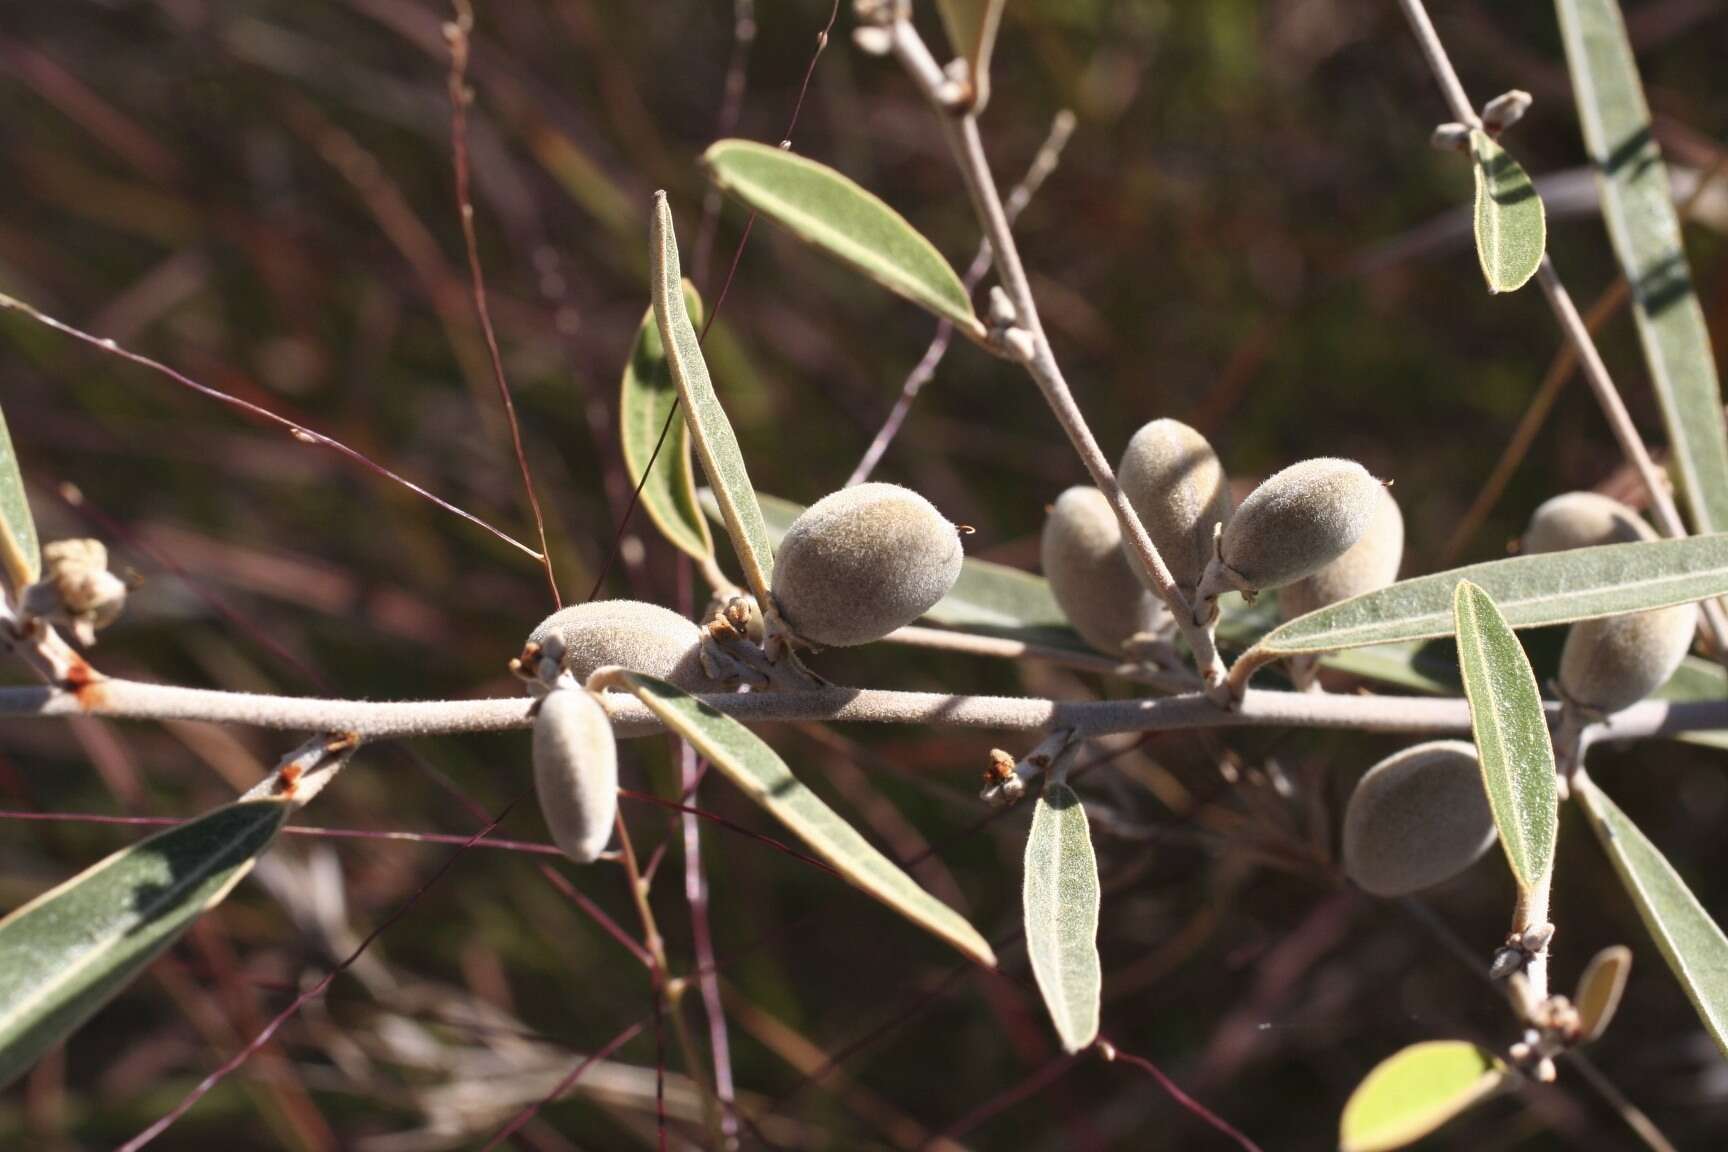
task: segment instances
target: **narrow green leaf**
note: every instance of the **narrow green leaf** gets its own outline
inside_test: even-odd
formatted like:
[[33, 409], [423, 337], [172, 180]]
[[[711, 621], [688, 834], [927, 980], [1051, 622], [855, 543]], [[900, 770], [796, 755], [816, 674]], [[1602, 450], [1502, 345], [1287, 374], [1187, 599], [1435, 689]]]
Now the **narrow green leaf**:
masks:
[[1594, 830], [1646, 926], [1717, 1046], [1728, 1056], [1728, 939], [1662, 854], [1588, 776], [1580, 772], [1573, 783]]
[[1408, 580], [1310, 613], [1272, 630], [1255, 645], [1255, 651], [1266, 658], [1442, 637], [1453, 632], [1452, 601], [1456, 584], [1467, 579], [1488, 592], [1513, 628], [1529, 628], [1639, 611], [1728, 594], [1728, 535], [1713, 536], [1609, 545], [1493, 561]]
[[1005, 0], [936, 0], [936, 5], [952, 48], [967, 65], [967, 77], [973, 89], [972, 112], [981, 112], [989, 99], [989, 75], [991, 58]]
[[698, 338], [685, 304], [675, 230], [665, 192], [656, 193], [651, 245], [653, 309], [663, 349], [669, 352], [667, 360], [703, 469], [714, 490], [726, 526], [750, 588], [762, 605], [769, 605], [774, 556], [737, 439], [714, 390]]
[[[697, 502], [688, 427], [681, 415], [673, 416], [679, 394], [672, 377], [651, 306], [639, 327], [622, 378], [620, 400], [621, 447], [629, 478], [641, 482], [640, 503], [663, 535], [673, 545], [700, 562], [713, 559], [714, 547], [706, 520]], [[695, 288], [686, 281], [682, 284], [685, 307], [693, 328], [700, 328], [702, 305]]]
[[1475, 129], [1470, 135], [1475, 187], [1474, 221], [1477, 253], [1490, 293], [1511, 292], [1523, 286], [1535, 273], [1543, 256], [1546, 237], [1546, 222], [1543, 204], [1531, 180], [1517, 161], [1486, 133]]
[[267, 801], [232, 804], [121, 850], [0, 920], [0, 1087], [16, 1078], [117, 994], [201, 914], [221, 901], [248, 871], [285, 822], [290, 810], [285, 803]]
[[38, 539], [17, 458], [2, 411], [0, 411], [0, 566], [15, 593], [39, 578], [41, 561]]
[[995, 957], [990, 945], [965, 919], [924, 890], [795, 777], [774, 750], [743, 725], [662, 680], [617, 668], [600, 671], [589, 683], [594, 687], [618, 688], [631, 692], [670, 728], [684, 738], [751, 799], [773, 815], [848, 882], [979, 962], [994, 967]]
[[975, 334], [983, 332], [963, 283], [943, 256], [897, 212], [867, 190], [831, 168], [779, 148], [743, 140], [723, 140], [709, 147], [702, 162], [716, 184], [751, 208], [785, 226], [802, 240], [849, 264], [884, 287]]
[[1101, 890], [1087, 818], [1077, 794], [1065, 784], [1048, 784], [1037, 802], [1025, 850], [1023, 888], [1024, 923], [1028, 953], [1036, 981], [1065, 1050], [1071, 1053], [1085, 1049], [1098, 1035], [1101, 995], [1101, 964], [1096, 944]]
[[1674, 454], [1680, 480], [1697, 533], [1728, 531], [1728, 438], [1717, 371], [1706, 322], [1695, 291], [1670, 190], [1668, 173], [1654, 136], [1640, 78], [1617, 0], [1557, 0], [1557, 10], [1586, 146], [1599, 172], [1604, 221], [1632, 293], [1635, 318]]
[[1378, 1064], [1352, 1093], [1343, 1113], [1340, 1129], [1340, 1152], [1389, 1152], [1415, 1143], [1496, 1090], [1506, 1079], [1505, 1069], [1489, 1052], [1464, 1041], [1431, 1041], [1409, 1046]]
[[1554, 755], [1538, 686], [1524, 650], [1490, 596], [1477, 586], [1465, 580], [1457, 585], [1455, 605], [1458, 656], [1486, 791], [1507, 859], [1518, 882], [1525, 890], [1545, 890], [1551, 877], [1558, 826], [1558, 801]]

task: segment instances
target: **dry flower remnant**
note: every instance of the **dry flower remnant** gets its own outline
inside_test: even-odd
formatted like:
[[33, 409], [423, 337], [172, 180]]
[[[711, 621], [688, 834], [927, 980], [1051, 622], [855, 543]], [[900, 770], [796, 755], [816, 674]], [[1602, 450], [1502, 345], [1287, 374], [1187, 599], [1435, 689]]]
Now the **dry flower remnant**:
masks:
[[127, 591], [125, 582], [108, 570], [108, 552], [102, 542], [94, 539], [73, 539], [50, 542], [42, 547], [42, 577], [22, 591], [21, 608], [25, 615], [68, 627], [84, 646], [94, 645], [96, 632], [117, 620], [125, 606]]

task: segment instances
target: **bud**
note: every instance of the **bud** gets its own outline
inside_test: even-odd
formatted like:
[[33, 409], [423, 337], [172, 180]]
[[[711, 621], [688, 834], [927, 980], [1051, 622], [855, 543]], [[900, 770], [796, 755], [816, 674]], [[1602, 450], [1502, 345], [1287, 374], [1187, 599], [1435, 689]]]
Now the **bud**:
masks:
[[597, 668], [616, 664], [635, 672], [660, 678], [690, 692], [722, 691], [724, 686], [706, 676], [700, 661], [701, 629], [685, 617], [658, 605], [632, 600], [609, 600], [570, 606], [546, 618], [530, 635], [527, 643], [556, 651], [561, 670], [569, 672], [581, 683]]
[[1661, 687], [1678, 667], [1692, 646], [1698, 614], [1695, 604], [1684, 604], [1653, 611], [1582, 621], [1571, 626], [1562, 652], [1559, 677], [1560, 692], [1568, 702], [1605, 714], [1616, 712], [1640, 701]]
[[1473, 745], [1459, 741], [1439, 741], [1414, 746], [1379, 762], [1364, 775], [1349, 798], [1343, 829], [1344, 867], [1351, 880], [1366, 890], [1382, 897], [1405, 895], [1453, 878], [1489, 850], [1497, 835]]
[[1655, 540], [1658, 534], [1635, 511], [1618, 501], [1595, 492], [1577, 491], [1561, 494], [1546, 501], [1533, 512], [1522, 539], [1522, 552], [1530, 555], [1552, 553], [1581, 547]]
[[1107, 499], [1097, 488], [1078, 485], [1063, 492], [1052, 507], [1044, 525], [1041, 543], [1041, 564], [1052, 591], [1065, 616], [1088, 643], [1111, 656], [1122, 657], [1124, 643], [1137, 634], [1156, 631], [1169, 618], [1163, 604], [1152, 595], [1136, 575], [1123, 551], [1121, 528]]
[[88, 647], [95, 643], [95, 632], [114, 622], [123, 610], [128, 590], [125, 582], [108, 570], [108, 556], [103, 542], [93, 539], [70, 539], [51, 542], [42, 547], [42, 577], [22, 591], [20, 607], [25, 614], [69, 627], [80, 642]]
[[[1212, 555], [1215, 526], [1231, 518], [1231, 500], [1225, 472], [1213, 448], [1197, 430], [1167, 417], [1143, 425], [1130, 440], [1118, 467], [1118, 482], [1183, 593], [1192, 596]], [[1129, 560], [1138, 567], [1140, 562], [1129, 548]]]
[[1219, 554], [1208, 571], [1202, 597], [1230, 588], [1248, 592], [1279, 588], [1317, 572], [1350, 550], [1362, 538], [1377, 510], [1382, 484], [1356, 462], [1333, 458], [1316, 458], [1294, 464], [1262, 482], [1246, 499], [1225, 528], [1219, 546]]
[[540, 703], [533, 723], [532, 754], [537, 795], [543, 816], [556, 845], [575, 863], [589, 863], [598, 858], [611, 838], [617, 810], [618, 780], [616, 749], [610, 719], [596, 697], [584, 688], [562, 687], [551, 691]]
[[947, 594], [958, 578], [963, 557], [957, 529], [920, 494], [892, 484], [866, 483], [831, 493], [808, 508], [792, 523], [776, 554], [772, 591], [780, 614], [799, 642], [811, 647], [845, 647], [869, 643], [919, 618]]
[[1404, 522], [1400, 509], [1389, 488], [1383, 485], [1378, 490], [1374, 512], [1363, 535], [1347, 552], [1318, 571], [1282, 589], [1279, 594], [1279, 607], [1284, 618], [1288, 620], [1336, 603], [1386, 587], [1395, 581], [1402, 556], [1404, 537]]

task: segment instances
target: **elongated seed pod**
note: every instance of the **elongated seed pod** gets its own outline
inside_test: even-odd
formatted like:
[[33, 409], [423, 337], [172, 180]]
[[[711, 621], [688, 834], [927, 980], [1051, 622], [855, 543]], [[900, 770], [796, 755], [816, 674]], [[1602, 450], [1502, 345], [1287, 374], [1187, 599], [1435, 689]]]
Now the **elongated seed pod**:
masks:
[[1533, 512], [1522, 539], [1523, 554], [1551, 553], [1582, 547], [1658, 539], [1651, 526], [1633, 510], [1617, 500], [1594, 492], [1578, 491], [1560, 494], [1546, 501]]
[[1077, 485], [1061, 493], [1047, 516], [1041, 538], [1041, 565], [1059, 606], [1072, 625], [1088, 643], [1111, 656], [1123, 656], [1123, 645], [1136, 634], [1155, 631], [1170, 617], [1163, 604], [1150, 593], [1132, 569], [1123, 550], [1121, 528], [1106, 498], [1097, 488]]
[[1236, 511], [1224, 530], [1220, 546], [1222, 573], [1208, 573], [1209, 579], [1244, 592], [1280, 588], [1314, 573], [1347, 552], [1363, 536], [1376, 511], [1380, 482], [1356, 462], [1334, 458], [1316, 458], [1293, 464], [1259, 484]]
[[792, 524], [777, 550], [772, 590], [779, 612], [798, 640], [811, 647], [846, 647], [874, 641], [922, 616], [951, 590], [959, 575], [963, 555], [957, 529], [920, 494], [896, 485], [872, 482], [834, 492], [807, 508]]
[[1291, 619], [1329, 605], [1388, 586], [1395, 581], [1402, 556], [1404, 540], [1404, 522], [1400, 509], [1389, 488], [1383, 485], [1378, 488], [1374, 512], [1361, 538], [1345, 553], [1318, 571], [1281, 589], [1279, 593], [1279, 606], [1284, 619]]
[[603, 852], [612, 834], [617, 809], [618, 779], [616, 748], [609, 716], [593, 694], [584, 688], [566, 687], [553, 690], [540, 702], [532, 730], [532, 754], [537, 794], [542, 814], [555, 843], [572, 861], [590, 863]]
[[723, 687], [705, 675], [700, 662], [701, 629], [685, 617], [658, 605], [632, 600], [594, 601], [565, 608], [544, 620], [527, 638], [530, 644], [543, 644], [553, 636], [563, 644], [562, 667], [582, 682], [598, 667], [615, 664], [640, 673], [664, 679], [687, 691], [714, 691]]
[[[1162, 418], [1142, 426], [1129, 441], [1118, 467], [1118, 482], [1185, 596], [1193, 594], [1213, 553], [1214, 526], [1231, 518], [1231, 499], [1225, 472], [1213, 448], [1198, 431], [1174, 419]], [[1129, 560], [1138, 568], [1140, 559], [1128, 547]]]
[[1616, 712], [1645, 698], [1663, 685], [1677, 669], [1691, 647], [1697, 624], [1697, 607], [1691, 603], [1653, 611], [1582, 621], [1571, 626], [1562, 653], [1559, 677], [1560, 691], [1569, 702], [1604, 713]]
[[1473, 745], [1459, 741], [1439, 741], [1414, 746], [1378, 762], [1362, 777], [1348, 801], [1343, 828], [1343, 854], [1346, 873], [1357, 885], [1379, 896], [1400, 896], [1435, 885], [1461, 872], [1488, 851], [1497, 835]]

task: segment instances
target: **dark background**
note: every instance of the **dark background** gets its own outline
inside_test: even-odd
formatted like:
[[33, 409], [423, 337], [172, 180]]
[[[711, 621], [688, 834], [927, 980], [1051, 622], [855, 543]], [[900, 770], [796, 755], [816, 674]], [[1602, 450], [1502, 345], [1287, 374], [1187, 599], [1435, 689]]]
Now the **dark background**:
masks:
[[[1347, 455], [1394, 481], [1409, 525], [1405, 574], [1434, 570], [1560, 344], [1537, 289], [1490, 298], [1465, 235], [1413, 253], [1418, 228], [1469, 203], [1468, 165], [1426, 143], [1445, 106], [1390, 0], [1010, 0], [984, 132], [1001, 183], [1017, 180], [1061, 106], [1080, 119], [1067, 155], [1017, 229], [1055, 347], [1108, 454], [1147, 418], [1172, 415], [1203, 429], [1241, 483], [1311, 454]], [[0, 2], [0, 290], [348, 443], [525, 540], [531, 531], [470, 299], [453, 188], [444, 7], [415, 0]], [[515, 693], [504, 664], [551, 605], [542, 573], [521, 553], [337, 457], [13, 314], [0, 314], [0, 394], [45, 535], [99, 535], [143, 584], [93, 657], [108, 673], [245, 690], [403, 698]], [[1301, 733], [1160, 737], [1081, 776], [1104, 876], [1105, 1030], [1269, 1149], [1331, 1148], [1344, 1098], [1377, 1060], [1419, 1038], [1510, 1039], [1510, 1014], [1481, 976], [1512, 901], [1497, 855], [1411, 907], [1366, 899], [1336, 878], [1333, 827], [1351, 781], [1397, 740]], [[646, 296], [647, 209], [668, 188], [690, 271], [712, 303], [742, 227], [731, 206], [708, 231], [695, 157], [719, 134], [781, 138], [828, 5], [760, 0], [736, 128], [721, 126], [733, 11], [718, 0], [492, 0], [480, 7], [471, 80], [475, 206], [494, 313], [565, 596], [582, 599], [608, 557], [628, 490], [613, 432], [618, 378]], [[831, 877], [723, 826], [702, 824], [739, 1091], [764, 1119], [746, 1147], [906, 1148], [947, 1129], [976, 1149], [1227, 1148], [1137, 1070], [1088, 1057], [1064, 1067], [1016, 943], [997, 978], [954, 968], [953, 955]], [[335, 985], [157, 1144], [186, 1149], [475, 1147], [573, 1063], [649, 1013], [647, 971], [520, 853], [472, 850]], [[28, 1079], [0, 1095], [0, 1147], [109, 1148], [154, 1119], [430, 877], [452, 847], [377, 840], [296, 840]], [[763, 224], [750, 238], [708, 349], [718, 384], [761, 490], [808, 503], [844, 481], [931, 335], [930, 319]], [[981, 734], [785, 726], [767, 733], [795, 770], [902, 860], [937, 851], [913, 872], [1000, 943], [1016, 936], [1025, 808], [980, 827], [975, 783], [991, 742]], [[1032, 567], [1044, 504], [1084, 474], [1029, 382], [1008, 365], [956, 346], [879, 468], [977, 529], [970, 553]], [[1625, 1010], [1592, 1057], [1684, 1149], [1717, 1147], [1728, 1128], [1728, 1074], [1580, 822], [1567, 813], [1560, 846], [1554, 975], [1564, 991], [1598, 946], [1625, 941], [1638, 956]], [[208, 810], [257, 778], [293, 741], [256, 732], [91, 721], [0, 726], [0, 806], [15, 811], [181, 817]], [[977, 231], [934, 121], [896, 66], [853, 50], [845, 10], [803, 102], [795, 145], [877, 190], [964, 267]], [[518, 798], [499, 836], [544, 840], [530, 796], [525, 734], [367, 749], [302, 824], [462, 834]], [[1446, 0], [1433, 13], [1474, 99], [1525, 87], [1536, 103], [1507, 141], [1534, 175], [1585, 163], [1551, 6]], [[1728, 4], [1648, 0], [1625, 6], [1670, 162], [1708, 169], [1728, 128]], [[1728, 815], [1721, 753], [1655, 744], [1598, 758], [1596, 775], [1717, 909], [1728, 907], [1720, 824]], [[1572, 383], [1486, 521], [1457, 545], [1456, 562], [1501, 556], [1536, 502], [1571, 487], [1636, 494], [1589, 394]], [[1561, 1083], [1479, 1108], [1424, 1148], [1636, 1148], [1600, 1094], [1563, 1066]], [[516, 1137], [535, 1150], [654, 1147], [652, 1028]], [[834, 678], [881, 687], [1082, 697], [1125, 689], [1058, 670], [883, 648], [821, 662]], [[81, 821], [2, 825], [0, 907], [13, 907], [143, 833]], [[639, 848], [670, 844], [654, 892], [676, 972], [693, 967], [678, 828], [661, 808], [625, 801]], [[1599, 219], [1552, 207], [1550, 251], [1582, 307], [1616, 275]], [[638, 513], [602, 592], [680, 604], [680, 564]], [[1700, 294], [1719, 346], [1728, 331], [1721, 192], [1687, 235]], [[1605, 327], [1602, 349], [1649, 442], [1664, 441], [1629, 319]], [[633, 933], [639, 930], [617, 866], [554, 870]], [[671, 788], [675, 760], [660, 739], [630, 745], [626, 784]], [[678, 1053], [667, 1041], [672, 1145], [697, 1137]], [[753, 830], [775, 830], [716, 779], [698, 803]]]

